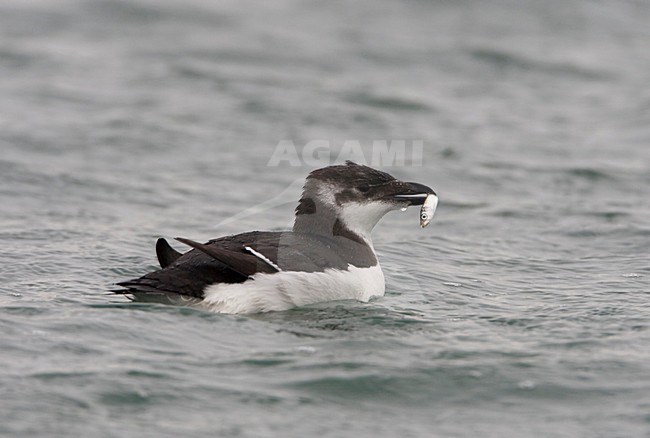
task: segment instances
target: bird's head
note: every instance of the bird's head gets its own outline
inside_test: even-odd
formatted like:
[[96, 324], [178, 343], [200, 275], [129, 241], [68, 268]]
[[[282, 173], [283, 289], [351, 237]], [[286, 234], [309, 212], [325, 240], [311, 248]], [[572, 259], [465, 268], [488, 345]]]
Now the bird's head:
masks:
[[369, 241], [370, 233], [379, 220], [389, 211], [423, 204], [427, 196], [436, 194], [430, 187], [417, 183], [400, 181], [387, 173], [348, 161], [345, 165], [336, 165], [314, 170], [307, 178], [299, 204], [296, 210], [296, 222], [293, 230], [307, 232], [311, 229], [320, 229], [323, 222], [326, 228], [341, 226]]

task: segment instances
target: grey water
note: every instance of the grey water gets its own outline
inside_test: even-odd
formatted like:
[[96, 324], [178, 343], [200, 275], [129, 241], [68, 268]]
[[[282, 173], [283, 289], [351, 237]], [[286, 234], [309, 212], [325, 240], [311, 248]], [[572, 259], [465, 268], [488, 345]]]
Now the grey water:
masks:
[[[0, 5], [0, 431], [2, 436], [465, 437], [650, 437], [650, 3], [641, 0], [519, 1], [299, 1], [5, 0]], [[368, 303], [336, 302], [262, 315], [222, 315], [195, 308], [130, 302], [109, 292], [115, 283], [156, 269], [155, 239], [179, 236], [200, 240], [256, 229], [287, 229], [304, 179], [319, 151], [324, 161], [339, 162], [350, 141], [357, 142], [371, 165], [374, 140], [406, 140], [406, 158], [388, 156], [376, 166], [400, 178], [434, 186], [442, 202], [430, 227], [419, 229], [417, 210], [390, 213], [372, 234], [386, 278], [386, 296]], [[296, 155], [271, 162], [283, 140], [296, 146]], [[304, 153], [311, 140], [327, 141], [330, 148]], [[421, 157], [410, 146], [423, 143]]]

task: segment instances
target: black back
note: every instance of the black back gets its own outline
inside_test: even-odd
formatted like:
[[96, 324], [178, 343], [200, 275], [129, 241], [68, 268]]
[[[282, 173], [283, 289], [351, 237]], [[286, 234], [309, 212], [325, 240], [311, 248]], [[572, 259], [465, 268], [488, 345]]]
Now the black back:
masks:
[[246, 246], [263, 255], [283, 271], [321, 272], [327, 269], [335, 269], [346, 270], [350, 264], [357, 267], [369, 267], [377, 264], [377, 260], [371, 247], [364, 242], [343, 236], [328, 236], [291, 232], [260, 232], [256, 231], [214, 239], [176, 258], [162, 269], [148, 274], [140, 278], [119, 283], [125, 289], [119, 293], [128, 294], [179, 294], [191, 297], [202, 298], [206, 287], [216, 283], [242, 283], [258, 273], [277, 275], [276, 271], [246, 248]]

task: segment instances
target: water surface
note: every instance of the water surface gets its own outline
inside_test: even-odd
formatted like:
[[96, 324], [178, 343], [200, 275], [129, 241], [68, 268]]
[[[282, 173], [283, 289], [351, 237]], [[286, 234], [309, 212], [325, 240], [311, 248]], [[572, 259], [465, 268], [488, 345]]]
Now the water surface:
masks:
[[[650, 5], [641, 1], [477, 1], [252, 2], [94, 1], [8, 1], [0, 6], [0, 351], [0, 433], [7, 436], [328, 436], [642, 437], [650, 432], [650, 151]], [[375, 230], [374, 239], [387, 280], [387, 296], [367, 304], [343, 302], [256, 316], [218, 315], [195, 309], [130, 302], [107, 293], [114, 283], [155, 269], [155, 238], [181, 236], [200, 240], [252, 229], [284, 229], [290, 224], [301, 181], [311, 166], [267, 166], [277, 143], [290, 138], [299, 149], [312, 139], [331, 140], [334, 157], [346, 139], [359, 140], [367, 155], [374, 139], [422, 139], [425, 145], [421, 166], [382, 164], [397, 177], [433, 186], [442, 198], [438, 215], [428, 229], [420, 230], [416, 211], [390, 213]], [[270, 198], [275, 208], [230, 222], [222, 222]]]

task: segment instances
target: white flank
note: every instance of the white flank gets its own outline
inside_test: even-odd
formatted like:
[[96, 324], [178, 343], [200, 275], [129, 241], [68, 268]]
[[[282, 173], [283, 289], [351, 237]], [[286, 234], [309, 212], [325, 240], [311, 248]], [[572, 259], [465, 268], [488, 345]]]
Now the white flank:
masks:
[[385, 292], [384, 275], [378, 263], [375, 267], [359, 268], [349, 265], [348, 270], [328, 269], [322, 272], [307, 272], [287, 271], [271, 274], [257, 274], [243, 283], [230, 284], [220, 283], [206, 287], [204, 300], [200, 304], [218, 313], [242, 314], [287, 310], [294, 307], [329, 301], [351, 299], [366, 302], [373, 297], [383, 296]]

